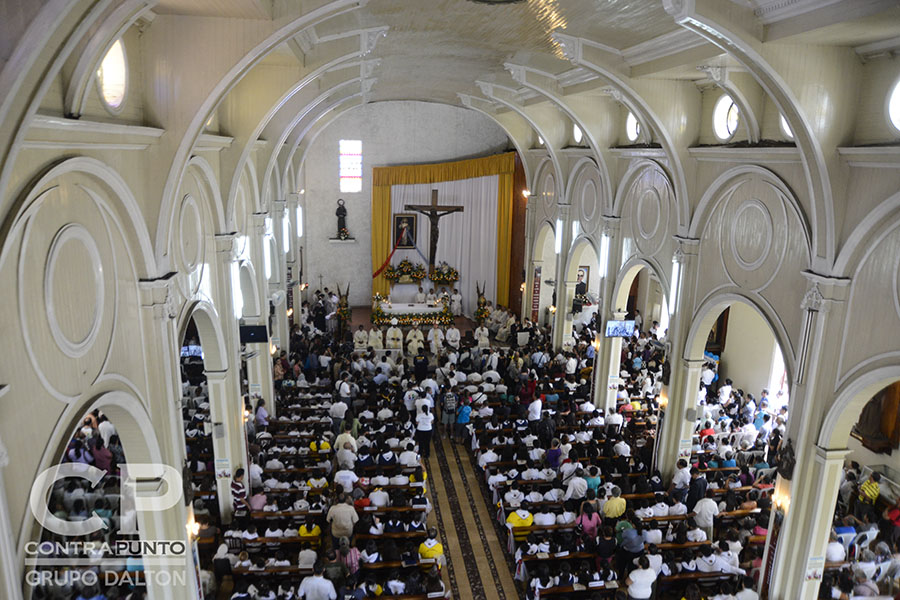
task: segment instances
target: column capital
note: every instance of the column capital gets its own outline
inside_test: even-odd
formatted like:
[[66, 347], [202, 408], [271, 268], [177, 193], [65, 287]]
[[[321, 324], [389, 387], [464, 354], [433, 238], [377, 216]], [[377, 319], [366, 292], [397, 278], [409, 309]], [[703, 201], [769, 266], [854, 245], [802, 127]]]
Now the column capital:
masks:
[[694, 369], [698, 370], [702, 368], [706, 361], [703, 359], [695, 359], [681, 358], [681, 362], [686, 369]]
[[571, 204], [558, 204], [557, 206], [559, 217], [563, 220], [567, 220], [570, 215], [571, 211]]
[[691, 257], [696, 257], [699, 253], [699, 246], [700, 240], [697, 238], [689, 238], [676, 235], [672, 237], [675, 241], [677, 246], [673, 255], [673, 262], [684, 264]]
[[227, 233], [217, 234], [214, 236], [217, 254], [224, 256], [229, 263], [237, 259], [238, 255], [237, 241], [239, 236], [237, 232], [231, 232]]
[[842, 463], [851, 451], [848, 449], [826, 449], [819, 446], [815, 446], [815, 461], [821, 464], [826, 464], [830, 462], [838, 462]]
[[611, 238], [619, 230], [621, 222], [621, 217], [615, 216], [609, 216], [603, 215], [601, 218], [601, 235], [604, 235]]
[[205, 370], [204, 374], [209, 382], [219, 382], [223, 381], [227, 378], [228, 372], [227, 370], [223, 371], [209, 371]]
[[259, 212], [251, 214], [251, 222], [254, 232], [263, 235], [266, 233], [266, 221], [270, 216], [268, 212]]
[[174, 284], [176, 272], [171, 272], [160, 278], [139, 281], [139, 290], [142, 307], [152, 310], [155, 319], [174, 319], [178, 313], [178, 303]]
[[283, 213], [287, 205], [286, 199], [277, 199], [272, 201], [272, 205], [274, 216], [281, 216]]

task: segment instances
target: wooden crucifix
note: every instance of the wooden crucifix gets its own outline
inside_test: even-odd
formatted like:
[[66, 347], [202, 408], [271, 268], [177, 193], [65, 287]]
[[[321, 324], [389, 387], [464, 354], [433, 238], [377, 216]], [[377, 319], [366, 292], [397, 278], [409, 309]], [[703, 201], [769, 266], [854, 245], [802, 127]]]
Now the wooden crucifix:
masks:
[[440, 218], [449, 214], [464, 211], [464, 206], [438, 205], [438, 190], [432, 190], [432, 201], [430, 205], [406, 205], [403, 209], [420, 213], [428, 217], [430, 225], [429, 273], [434, 270], [437, 245], [439, 233], [438, 222]]

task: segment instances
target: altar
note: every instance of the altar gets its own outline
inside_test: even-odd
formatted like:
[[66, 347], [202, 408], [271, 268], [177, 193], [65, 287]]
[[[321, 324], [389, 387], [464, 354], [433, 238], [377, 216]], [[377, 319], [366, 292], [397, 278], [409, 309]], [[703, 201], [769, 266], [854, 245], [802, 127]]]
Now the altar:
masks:
[[398, 325], [403, 326], [420, 325], [437, 323], [441, 325], [448, 325], [453, 323], [454, 317], [448, 305], [440, 302], [436, 304], [420, 303], [396, 303], [382, 302], [373, 309], [372, 316], [372, 322], [377, 325], [389, 325], [393, 319], [397, 319]]

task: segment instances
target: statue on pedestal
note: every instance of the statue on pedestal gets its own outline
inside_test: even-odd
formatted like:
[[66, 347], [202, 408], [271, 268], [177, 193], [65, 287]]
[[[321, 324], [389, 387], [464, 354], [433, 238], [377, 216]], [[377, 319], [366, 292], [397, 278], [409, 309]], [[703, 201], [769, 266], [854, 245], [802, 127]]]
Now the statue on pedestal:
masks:
[[337, 199], [338, 208], [336, 209], [337, 225], [337, 232], [336, 237], [341, 240], [348, 239], [350, 236], [346, 224], [347, 210], [343, 199]]

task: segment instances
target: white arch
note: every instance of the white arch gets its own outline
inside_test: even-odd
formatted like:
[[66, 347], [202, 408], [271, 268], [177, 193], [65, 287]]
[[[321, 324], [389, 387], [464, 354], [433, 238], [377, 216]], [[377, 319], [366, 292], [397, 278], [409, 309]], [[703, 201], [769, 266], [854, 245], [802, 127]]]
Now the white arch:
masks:
[[[227, 370], [229, 366], [228, 355], [221, 326], [220, 316], [213, 305], [203, 299], [186, 303], [181, 312], [178, 330], [178, 343], [180, 344], [184, 337], [189, 320], [193, 319], [197, 329], [203, 351], [204, 368], [208, 371], [222, 372]], [[179, 351], [176, 347], [173, 351]]]
[[627, 295], [634, 280], [642, 269], [647, 268], [657, 277], [660, 282], [666, 302], [671, 302], [671, 294], [670, 285], [666, 273], [654, 259], [640, 256], [631, 256], [616, 274], [612, 297], [612, 305], [609, 310], [624, 309]]
[[835, 400], [828, 411], [822, 424], [817, 442], [818, 446], [827, 449], [842, 449], [846, 447], [850, 432], [857, 419], [852, 417], [861, 413], [862, 408], [877, 392], [900, 379], [900, 357], [895, 357], [892, 364], [882, 366], [860, 374], [841, 386], [837, 391]]
[[890, 218], [900, 216], [900, 192], [897, 192], [881, 202], [860, 221], [848, 237], [836, 260], [834, 269], [836, 277], [850, 277], [861, 260], [860, 255], [871, 249], [871, 241], [874, 235], [885, 227], [892, 228], [896, 225]]

